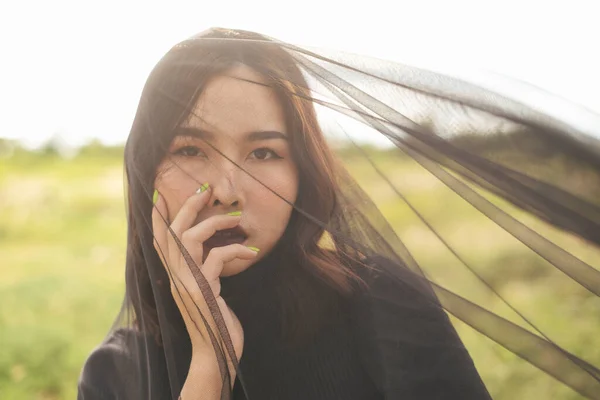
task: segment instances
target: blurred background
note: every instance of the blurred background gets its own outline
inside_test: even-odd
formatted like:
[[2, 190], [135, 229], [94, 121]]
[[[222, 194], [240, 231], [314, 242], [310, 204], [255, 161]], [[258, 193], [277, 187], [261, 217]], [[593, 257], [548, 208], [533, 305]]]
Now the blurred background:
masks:
[[[600, 114], [600, 62], [595, 53], [600, 32], [593, 1], [574, 0], [562, 5], [539, 1], [371, 1], [351, 5], [347, 2], [239, 2], [178, 1], [160, 2], [106, 1], [102, 2], [58, 0], [51, 2], [6, 2], [0, 6], [0, 287], [0, 399], [75, 399], [78, 374], [86, 357], [103, 338], [118, 311], [123, 294], [126, 223], [123, 193], [123, 148], [144, 81], [155, 63], [174, 43], [214, 25], [254, 30], [294, 43], [342, 50], [419, 65], [479, 83], [483, 72], [508, 76], [534, 85]], [[542, 326], [556, 333], [563, 344], [600, 366], [600, 308], [597, 301], [580, 290], [567, 285], [533, 253], [501, 231], [458, 198], [442, 206], [435, 201], [449, 190], [409, 159], [374, 144], [364, 144], [377, 162], [395, 168], [394, 182], [460, 248], [467, 250], [471, 261], [502, 293], [509, 293], [518, 306], [536, 315]], [[480, 371], [496, 399], [579, 399], [578, 395], [462, 326], [461, 332]], [[385, 187], [365, 187], [419, 259], [438, 269], [449, 285], [469, 285], [469, 279], [446, 267], [455, 261], [408, 210]], [[600, 175], [554, 152], [539, 151], [536, 159], [510, 159], [511, 164], [554, 182], [591, 200], [600, 198]], [[597, 268], [600, 259], [598, 250], [522, 214], [522, 218]], [[493, 157], [500, 157], [529, 142], [517, 134], [509, 141], [466, 144]], [[369, 182], [372, 172], [358, 153], [342, 148], [339, 153], [359, 181]], [[564, 108], [561, 117], [570, 122], [576, 115]]]

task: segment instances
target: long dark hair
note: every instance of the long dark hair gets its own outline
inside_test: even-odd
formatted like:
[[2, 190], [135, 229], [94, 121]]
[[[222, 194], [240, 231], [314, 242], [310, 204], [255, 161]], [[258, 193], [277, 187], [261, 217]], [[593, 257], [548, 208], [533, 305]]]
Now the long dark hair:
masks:
[[[168, 52], [151, 73], [144, 88], [125, 151], [129, 199], [128, 240], [126, 283], [127, 297], [140, 330], [159, 337], [157, 310], [150, 276], [159, 276], [157, 288], [164, 287], [165, 293], [158, 298], [167, 299], [168, 279], [163, 269], [149, 274], [150, 265], [160, 265], [157, 253], [142, 252], [144, 242], [153, 239], [150, 230], [151, 199], [157, 167], [164, 157], [176, 127], [186, 119], [208, 81], [213, 77], [241, 63], [262, 74], [277, 95], [283, 107], [294, 159], [299, 167], [299, 189], [296, 207], [326, 224], [338, 213], [336, 177], [340, 168], [327, 144], [317, 120], [316, 114], [307, 84], [293, 58], [277, 44], [265, 45], [266, 38], [254, 33], [237, 31], [231, 35], [224, 31], [216, 29], [200, 35], [203, 40], [190, 39], [177, 45]], [[338, 299], [351, 293], [356, 277], [341, 251], [332, 251], [320, 245], [325, 229], [294, 210], [276, 251], [285, 255], [285, 261], [278, 268], [278, 289], [287, 323], [286, 331], [297, 338], [309, 335], [338, 307]]]

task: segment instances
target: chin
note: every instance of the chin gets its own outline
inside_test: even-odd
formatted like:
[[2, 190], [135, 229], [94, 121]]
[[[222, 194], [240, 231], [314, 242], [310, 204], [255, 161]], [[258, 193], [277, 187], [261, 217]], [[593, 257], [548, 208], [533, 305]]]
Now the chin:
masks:
[[256, 259], [250, 260], [242, 260], [238, 259], [225, 264], [221, 273], [221, 277], [227, 277], [236, 275], [244, 271], [249, 268], [254, 264], [260, 259], [260, 255], [255, 258]]

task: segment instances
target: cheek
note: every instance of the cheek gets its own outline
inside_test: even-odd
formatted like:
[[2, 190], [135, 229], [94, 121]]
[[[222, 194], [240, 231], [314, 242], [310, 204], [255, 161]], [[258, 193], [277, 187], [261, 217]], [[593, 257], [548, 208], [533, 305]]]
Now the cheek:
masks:
[[188, 198], [194, 194], [198, 187], [198, 181], [200, 177], [195, 176], [188, 172], [189, 168], [182, 168], [171, 163], [167, 164], [165, 163], [159, 167], [155, 184], [155, 189], [158, 190], [166, 202], [170, 217], [176, 215], [183, 204]]
[[[266, 188], [261, 185], [259, 190], [256, 190], [252, 202], [256, 205], [249, 207], [253, 215], [253, 219], [256, 218], [255, 223], [270, 234], [264, 236], [264, 240], [274, 240], [279, 238], [283, 233], [289, 222], [293, 209], [292, 205], [296, 200], [298, 188], [297, 179], [295, 175], [288, 175], [288, 179], [284, 180], [279, 180], [269, 183], [265, 182], [275, 193]], [[289, 204], [278, 196], [282, 197], [290, 203]]]
[[254, 175], [258, 179], [268, 187], [266, 187], [255, 181], [251, 182], [251, 189], [249, 193], [253, 193], [253, 200], [262, 208], [272, 209], [274, 213], [282, 210], [287, 210], [291, 211], [291, 206], [282, 199], [284, 199], [293, 204], [296, 201], [298, 189], [298, 174], [294, 165], [286, 165], [278, 168], [267, 169]]

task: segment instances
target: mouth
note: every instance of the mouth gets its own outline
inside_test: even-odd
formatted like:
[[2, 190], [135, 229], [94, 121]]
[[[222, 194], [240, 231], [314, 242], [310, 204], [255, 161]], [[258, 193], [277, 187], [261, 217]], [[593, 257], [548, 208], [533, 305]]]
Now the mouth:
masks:
[[212, 236], [204, 242], [204, 246], [209, 249], [216, 247], [220, 247], [233, 244], [242, 244], [247, 240], [248, 236], [244, 229], [239, 226], [232, 228], [218, 231]]

